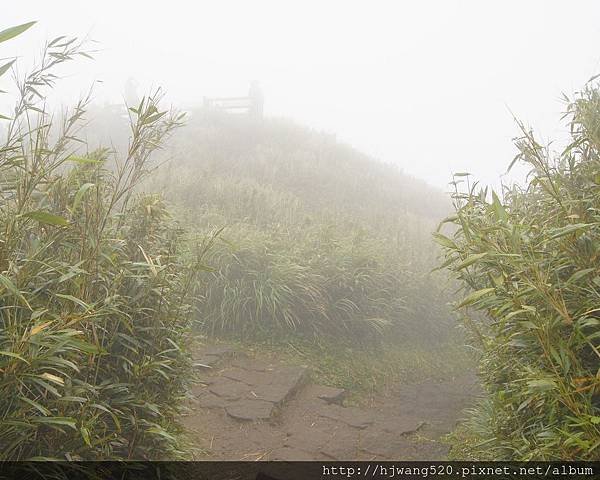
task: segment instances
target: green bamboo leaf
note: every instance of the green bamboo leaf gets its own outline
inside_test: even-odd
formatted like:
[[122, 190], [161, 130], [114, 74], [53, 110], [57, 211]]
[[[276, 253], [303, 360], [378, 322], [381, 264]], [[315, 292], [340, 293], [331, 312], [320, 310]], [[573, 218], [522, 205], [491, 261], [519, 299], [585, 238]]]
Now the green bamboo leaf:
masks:
[[498, 220], [504, 222], [508, 220], [508, 215], [506, 211], [500, 201], [496, 193], [492, 190], [492, 204], [497, 221]]
[[453, 249], [458, 249], [457, 245], [451, 240], [449, 238], [438, 232], [433, 232], [434, 241], [442, 246]]
[[548, 231], [549, 237], [551, 239], [555, 239], [569, 234], [579, 230], [583, 230], [598, 224], [592, 223], [587, 224], [583, 223], [578, 223], [576, 224], [571, 224], [560, 228], [552, 229]]
[[495, 291], [495, 288], [483, 288], [485, 289], [478, 290], [465, 297], [462, 302], [458, 306], [458, 308], [473, 304], [483, 297]]
[[483, 252], [485, 253], [474, 254], [470, 255], [463, 261], [458, 264], [455, 268], [456, 270], [460, 270], [469, 266], [475, 263], [479, 260], [487, 256], [489, 252]]
[[80, 429], [81, 434], [85, 444], [91, 447], [92, 446], [90, 436], [88, 429], [82, 426]]
[[86, 311], [90, 310], [91, 306], [86, 303], [82, 300], [75, 297], [71, 295], [65, 294], [58, 294], [58, 293], [54, 295], [56, 296], [63, 299], [68, 300], [81, 306]]
[[4, 42], [19, 35], [24, 32], [37, 22], [33, 21], [13, 27], [8, 28], [0, 32], [0, 43]]
[[528, 388], [535, 390], [546, 391], [551, 390], [557, 388], [557, 385], [555, 381], [550, 379], [538, 379], [536, 380], [532, 380], [527, 382]]
[[0, 355], [8, 356], [9, 357], [16, 358], [28, 364], [29, 366], [30, 362], [28, 361], [20, 355], [13, 352], [7, 351], [0, 351]]
[[91, 183], [84, 183], [79, 189], [75, 196], [72, 209], [74, 213], [75, 212], [80, 204], [85, 194], [90, 188], [95, 186], [95, 184]]
[[15, 62], [15, 60], [13, 60], [1, 66], [0, 67], [0, 77], [4, 75], [11, 67]]
[[567, 280], [567, 284], [575, 282], [580, 279], [593, 272], [597, 269], [594, 268], [588, 268], [576, 272]]
[[26, 403], [30, 405], [40, 412], [42, 415], [46, 416], [50, 416], [51, 412], [42, 405], [35, 401], [23, 396], [19, 396], [20, 399]]
[[73, 162], [81, 164], [100, 164], [104, 162], [101, 160], [93, 159], [79, 156], [71, 155], [71, 156], [67, 158], [67, 161]]
[[1, 274], [0, 275], [0, 284], [8, 291], [15, 296], [31, 310], [32, 310], [30, 305], [22, 294], [17, 288], [11, 280], [7, 277]]
[[51, 213], [46, 211], [32, 211], [21, 215], [21, 216], [35, 220], [41, 223], [58, 226], [65, 226], [69, 225], [68, 220], [60, 216]]
[[43, 424], [51, 426], [66, 426], [73, 429], [77, 430], [76, 426], [76, 422], [73, 418], [69, 417], [34, 417], [30, 419], [34, 423]]

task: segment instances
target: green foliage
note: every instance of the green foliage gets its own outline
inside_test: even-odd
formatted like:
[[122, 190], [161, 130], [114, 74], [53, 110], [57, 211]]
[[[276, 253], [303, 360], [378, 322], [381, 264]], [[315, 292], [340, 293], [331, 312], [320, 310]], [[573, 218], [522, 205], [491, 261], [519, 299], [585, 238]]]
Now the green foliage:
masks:
[[451, 238], [438, 233], [435, 237], [445, 250], [445, 264], [464, 285], [466, 296], [459, 306], [468, 308], [466, 319], [473, 335], [473, 342], [481, 351], [481, 372], [490, 397], [473, 412], [466, 428], [475, 439], [468, 443], [468, 455], [477, 458], [516, 459], [600, 460], [600, 325], [598, 304], [600, 296], [600, 90], [588, 85], [568, 107], [572, 143], [555, 159], [537, 142], [532, 134], [521, 125], [523, 135], [515, 141], [520, 153], [515, 160], [522, 160], [532, 167], [527, 186], [505, 189], [503, 202], [493, 191], [490, 200], [486, 190], [476, 192], [474, 187], [454, 195], [456, 214], [447, 221], [456, 227]]
[[[76, 459], [157, 458], [178, 455], [174, 419], [189, 376], [190, 361], [185, 348], [190, 326], [194, 278], [200, 267], [198, 256], [182, 255], [181, 231], [171, 219], [160, 196], [134, 196], [133, 191], [151, 168], [150, 156], [181, 122], [181, 114], [159, 111], [160, 91], [146, 98], [131, 111], [131, 140], [125, 156], [113, 158], [108, 150], [77, 154], [83, 147], [76, 135], [90, 99], [83, 99], [59, 122], [45, 110], [47, 91], [55, 81], [54, 69], [85, 53], [74, 40], [59, 38], [49, 44], [39, 65], [18, 85], [20, 96], [7, 129], [6, 141], [0, 146], [0, 413], [0, 460], [20, 460], [36, 458]], [[15, 33], [0, 32], [0, 40]]]
[[291, 333], [314, 341], [323, 336], [343, 342], [364, 346], [378, 344], [386, 333], [392, 341], [431, 340], [449, 336], [451, 322], [442, 276], [429, 273], [435, 265], [436, 247], [429, 236], [436, 223], [423, 212], [431, 216], [446, 214], [443, 194], [406, 177], [392, 167], [376, 162], [331, 138], [278, 120], [257, 121], [241, 117], [213, 114], [192, 111], [192, 120], [173, 141], [173, 162], [166, 164], [150, 183], [152, 189], [164, 190], [167, 198], [180, 207], [181, 216], [203, 233], [225, 225], [220, 241], [210, 253], [207, 261], [215, 270], [207, 276], [206, 293], [200, 305], [200, 327], [205, 332], [248, 339], [283, 337]]

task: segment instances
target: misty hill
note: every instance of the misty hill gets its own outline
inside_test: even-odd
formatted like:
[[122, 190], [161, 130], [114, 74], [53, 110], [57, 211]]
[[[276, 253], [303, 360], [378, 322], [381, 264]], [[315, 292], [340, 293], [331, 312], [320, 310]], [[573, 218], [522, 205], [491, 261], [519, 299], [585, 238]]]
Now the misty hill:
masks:
[[[246, 117], [197, 110], [192, 113], [187, 124], [173, 140], [169, 155], [173, 159], [160, 177], [165, 187], [177, 185], [177, 189], [167, 188], [168, 195], [172, 200], [197, 208], [201, 205], [217, 210], [229, 219], [246, 220], [259, 223], [296, 222], [302, 214], [343, 216], [387, 229], [406, 219], [432, 224], [447, 214], [450, 208], [448, 198], [440, 191], [419, 180], [403, 174], [397, 167], [382, 163], [336, 140], [334, 136], [318, 132], [282, 119], [266, 119], [259, 121]], [[258, 214], [252, 219], [252, 211]]]
[[437, 250], [430, 233], [451, 207], [441, 192], [403, 174], [396, 168], [374, 160], [328, 135], [279, 119], [256, 119], [201, 110], [192, 112], [187, 124], [170, 142], [171, 147], [163, 153], [165, 162], [147, 186], [150, 191], [162, 191], [185, 224], [204, 236], [221, 227], [225, 228], [206, 259], [213, 271], [209, 276], [200, 306], [200, 325], [211, 334], [274, 338], [291, 334], [319, 340], [326, 335], [364, 344], [376, 341], [385, 329], [396, 332], [401, 340], [447, 336], [451, 326], [443, 280], [429, 273], [436, 264]]
[[[199, 108], [191, 112], [185, 126], [178, 130], [158, 159], [160, 166], [142, 187], [149, 192], [161, 192], [173, 207], [179, 221], [202, 239], [218, 229], [224, 228], [205, 260], [214, 271], [208, 275], [199, 305], [199, 326], [211, 334], [272, 338], [291, 334], [314, 339], [329, 335], [360, 343], [376, 341], [385, 328], [401, 341], [447, 336], [452, 329], [452, 318], [447, 306], [448, 296], [445, 278], [429, 273], [437, 264], [438, 249], [430, 234], [451, 209], [449, 199], [440, 191], [336, 140], [334, 136], [318, 132], [284, 119], [268, 118], [258, 119]], [[87, 131], [89, 144], [111, 144], [120, 149], [126, 148], [127, 138], [117, 132], [125, 131], [126, 115], [119, 109], [105, 108], [93, 113], [95, 121]]]

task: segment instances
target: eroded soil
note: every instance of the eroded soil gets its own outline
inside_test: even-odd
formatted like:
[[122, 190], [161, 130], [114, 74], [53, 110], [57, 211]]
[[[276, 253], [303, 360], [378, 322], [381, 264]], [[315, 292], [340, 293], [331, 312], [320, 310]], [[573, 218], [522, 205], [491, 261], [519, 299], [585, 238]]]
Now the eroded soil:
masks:
[[222, 345], [198, 347], [194, 357], [200, 374], [198, 384], [193, 388], [189, 411], [181, 419], [198, 448], [196, 460], [441, 460], [446, 458], [447, 448], [439, 438], [450, 432], [461, 417], [463, 409], [471, 405], [480, 391], [475, 376], [469, 373], [442, 381], [424, 380], [418, 383], [391, 386], [387, 392], [371, 399], [366, 406], [346, 406], [344, 399], [348, 392], [311, 382], [309, 369], [301, 365], [290, 365], [276, 359], [255, 358]]

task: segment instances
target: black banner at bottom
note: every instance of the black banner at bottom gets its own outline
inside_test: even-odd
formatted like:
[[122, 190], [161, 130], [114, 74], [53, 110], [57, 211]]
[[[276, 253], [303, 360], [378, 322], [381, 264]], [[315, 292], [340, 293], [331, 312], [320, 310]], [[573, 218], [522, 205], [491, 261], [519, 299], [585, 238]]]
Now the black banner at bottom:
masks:
[[600, 479], [600, 462], [390, 462], [324, 462], [320, 461], [300, 462], [122, 462], [113, 461], [96, 462], [6, 462], [0, 463], [0, 479], [36, 480], [40, 479], [73, 480], [240, 480], [282, 480], [413, 479], [433, 478], [442, 480], [485, 479], [554, 479]]

